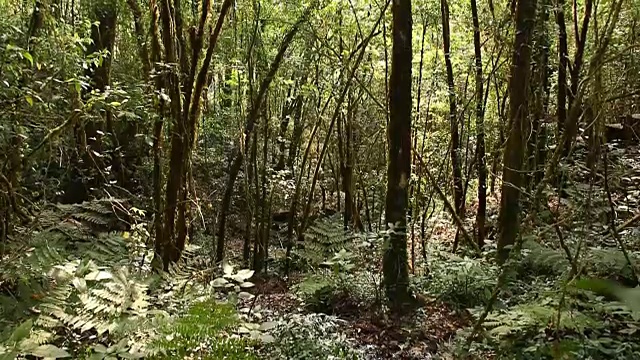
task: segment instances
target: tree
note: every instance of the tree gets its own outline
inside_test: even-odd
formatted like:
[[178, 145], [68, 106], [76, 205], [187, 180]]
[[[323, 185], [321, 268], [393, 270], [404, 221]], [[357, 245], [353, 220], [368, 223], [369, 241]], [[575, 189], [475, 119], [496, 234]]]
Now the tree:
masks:
[[[453, 181], [454, 207], [458, 217], [462, 217], [464, 212], [464, 197], [463, 192], [462, 169], [460, 154], [460, 137], [458, 120], [458, 116], [453, 69], [451, 58], [451, 51], [450, 46], [451, 42], [449, 6], [447, 0], [440, 0], [444, 54], [447, 77], [449, 108], [449, 119], [451, 142], [450, 141], [451, 153], [451, 158]], [[457, 248], [459, 235], [457, 232], [454, 244], [454, 249]]]
[[301, 26], [307, 19], [314, 7], [315, 6], [309, 6], [302, 15], [286, 34], [275, 57], [270, 65], [268, 72], [265, 76], [261, 84], [246, 121], [244, 132], [244, 144], [237, 146], [232, 157], [230, 162], [229, 175], [222, 201], [218, 229], [216, 249], [216, 259], [219, 263], [224, 259], [225, 245], [226, 217], [230, 205], [235, 183], [244, 159], [243, 149], [247, 149], [264, 99], [288, 48]]
[[478, 207], [476, 219], [477, 236], [477, 240], [479, 247], [483, 247], [485, 236], [486, 204], [487, 180], [487, 173], [485, 143], [484, 106], [484, 99], [482, 58], [482, 54], [480, 34], [480, 27], [476, 0], [471, 0], [471, 6], [474, 31], [473, 37], [474, 41], [475, 67], [475, 77], [476, 125], [477, 136], [476, 145], [476, 149], [478, 176]]
[[509, 83], [509, 94], [510, 98], [508, 136], [504, 154], [502, 194], [499, 213], [500, 235], [498, 242], [499, 255], [502, 260], [506, 259], [509, 252], [509, 246], [514, 245], [519, 234], [520, 220], [520, 196], [523, 176], [522, 172], [526, 145], [526, 137], [529, 131], [528, 116], [528, 98], [531, 56], [531, 38], [535, 20], [536, 0], [519, 0], [516, 9], [516, 31], [513, 49], [511, 72]]
[[388, 127], [389, 158], [387, 172], [387, 187], [385, 207], [385, 220], [389, 228], [388, 243], [385, 247], [383, 262], [384, 283], [387, 297], [394, 308], [398, 309], [409, 302], [411, 298], [409, 287], [407, 249], [406, 240], [409, 180], [411, 176], [411, 120], [412, 98], [411, 94], [412, 36], [411, 0], [397, 0], [392, 3], [393, 23], [393, 40], [389, 96], [390, 116]]
[[[169, 111], [172, 122], [171, 135], [171, 148], [169, 170], [164, 199], [164, 209], [155, 216], [162, 216], [163, 222], [162, 228], [156, 233], [156, 254], [162, 261], [163, 268], [167, 269], [170, 263], [178, 260], [185, 245], [187, 234], [188, 201], [189, 192], [193, 191], [187, 184], [192, 152], [197, 132], [197, 125], [200, 115], [200, 105], [202, 94], [210, 69], [210, 64], [217, 41], [221, 32], [223, 23], [231, 4], [231, 0], [225, 0], [222, 5], [218, 19], [214, 27], [209, 32], [208, 43], [202, 65], [198, 67], [200, 56], [205, 44], [206, 29], [210, 7], [209, 1], [204, 2], [197, 26], [192, 29], [191, 58], [185, 45], [182, 14], [179, 0], [172, 6], [167, 2], [162, 2], [159, 10], [161, 26], [161, 32], [152, 34], [156, 38], [153, 42], [162, 43], [164, 47], [162, 62], [169, 64], [180, 64], [176, 69], [171, 69], [163, 80], [162, 85], [166, 86], [170, 98]], [[156, 189], [162, 186], [159, 182], [153, 185]]]

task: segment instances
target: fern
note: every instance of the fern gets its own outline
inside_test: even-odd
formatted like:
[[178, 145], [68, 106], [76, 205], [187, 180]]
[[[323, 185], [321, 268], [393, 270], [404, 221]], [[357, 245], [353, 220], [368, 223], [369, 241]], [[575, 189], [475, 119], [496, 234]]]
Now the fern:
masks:
[[[533, 241], [527, 241], [523, 246], [523, 252], [524, 256], [520, 263], [521, 267], [520, 274], [558, 275], [567, 270], [570, 266], [569, 262], [564, 251], [546, 246]], [[631, 269], [622, 252], [616, 249], [605, 249], [593, 247], [589, 247], [583, 250], [583, 254], [580, 261], [586, 272], [596, 276], [615, 278], [616, 280], [623, 279], [634, 281]], [[638, 258], [633, 253], [632, 260]], [[573, 255], [575, 250], [571, 249]]]
[[[70, 222], [74, 225], [81, 225], [88, 226], [91, 230], [95, 230], [107, 232], [115, 229], [122, 230], [130, 228], [129, 220], [131, 215], [122, 201], [115, 199], [97, 199], [79, 204], [60, 204], [56, 205], [53, 211], [50, 210], [42, 212], [43, 221], [42, 222], [47, 227], [57, 228], [62, 223], [68, 223]], [[70, 220], [76, 220], [81, 223], [79, 224]]]
[[562, 251], [550, 248], [546, 246], [542, 245], [535, 241], [526, 241], [523, 245], [523, 257], [520, 263], [521, 267], [520, 272], [522, 274], [545, 275], [558, 275], [567, 270], [570, 265], [565, 255]]
[[349, 248], [357, 237], [355, 234], [344, 230], [343, 224], [339, 217], [334, 216], [318, 220], [311, 225], [304, 235], [304, 249], [298, 251], [298, 255], [312, 265], [316, 266], [331, 257], [340, 250]]
[[47, 295], [37, 309], [42, 313], [35, 324], [48, 329], [67, 328], [80, 334], [90, 331], [94, 331], [99, 335], [117, 331], [123, 322], [133, 321], [146, 316], [149, 307], [148, 284], [131, 276], [124, 267], [113, 271], [101, 269], [92, 263], [73, 263], [64, 268], [56, 268], [50, 275], [58, 283]]
[[[543, 303], [536, 302], [532, 303], [519, 304], [504, 311], [499, 311], [493, 312], [487, 316], [484, 326], [489, 330], [488, 335], [499, 338], [518, 336], [526, 336], [529, 334], [538, 334], [546, 328], [550, 326], [557, 326], [558, 329], [568, 331], [581, 333], [587, 329], [591, 329], [599, 326], [597, 321], [586, 314], [575, 310], [564, 310], [560, 312], [560, 324], [554, 324], [558, 315], [557, 310], [557, 306], [553, 306], [548, 303]], [[473, 315], [478, 316], [477, 311]]]

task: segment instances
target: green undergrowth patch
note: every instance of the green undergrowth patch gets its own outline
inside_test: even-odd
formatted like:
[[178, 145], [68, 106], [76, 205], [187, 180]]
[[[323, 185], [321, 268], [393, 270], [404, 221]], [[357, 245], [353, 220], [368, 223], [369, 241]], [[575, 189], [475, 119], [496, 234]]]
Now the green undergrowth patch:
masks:
[[197, 358], [204, 359], [256, 359], [249, 340], [233, 335], [233, 330], [240, 323], [234, 305], [227, 303], [220, 303], [214, 300], [206, 300], [192, 304], [186, 313], [169, 322], [163, 326], [159, 336], [150, 346], [159, 353], [149, 358], [154, 359]]
[[278, 335], [275, 342], [269, 346], [268, 351], [264, 358], [275, 359], [305, 360], [310, 359], [342, 359], [349, 360], [364, 359], [363, 355], [346, 335], [339, 330], [347, 323], [335, 317], [322, 314], [291, 314], [277, 329]]
[[[484, 322], [478, 338], [471, 344], [470, 354], [492, 354], [493, 359], [640, 359], [640, 313], [611, 297], [576, 288], [575, 281], [568, 283], [570, 265], [563, 250], [528, 239], [519, 254], [514, 254], [509, 266], [506, 281]], [[463, 257], [430, 247], [428, 255], [428, 271], [426, 275], [413, 277], [413, 284], [416, 290], [445, 302], [460, 311], [469, 312], [472, 325], [483, 313], [502, 270], [495, 260], [491, 248], [478, 257]], [[583, 278], [589, 277], [633, 283], [631, 268], [621, 252], [615, 249], [584, 246], [580, 263]], [[453, 342], [452, 354], [462, 356], [472, 327], [468, 327], [459, 331]], [[636, 254], [631, 250], [632, 261], [636, 260]], [[576, 241], [572, 243], [571, 251], [575, 251]]]
[[414, 278], [414, 285], [418, 292], [427, 294], [452, 305], [457, 309], [461, 309], [486, 304], [491, 296], [491, 292], [495, 284], [499, 270], [498, 266], [483, 258], [462, 257], [443, 251], [432, 251], [429, 256], [429, 272], [427, 276], [418, 277]]

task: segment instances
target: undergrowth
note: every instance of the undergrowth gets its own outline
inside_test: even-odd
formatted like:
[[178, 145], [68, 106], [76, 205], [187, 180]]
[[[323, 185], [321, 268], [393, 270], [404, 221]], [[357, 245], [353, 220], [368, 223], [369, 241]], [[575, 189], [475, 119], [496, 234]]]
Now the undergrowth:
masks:
[[193, 304], [186, 313], [171, 321], [167, 321], [160, 331], [160, 335], [152, 341], [150, 346], [157, 354], [149, 358], [154, 359], [195, 358], [204, 359], [256, 359], [250, 348], [250, 344], [247, 339], [231, 336], [231, 331], [240, 323], [233, 305], [226, 303], [219, 303], [214, 300], [205, 300]]
[[[157, 274], [149, 264], [154, 252], [147, 247], [148, 233], [144, 222], [139, 218], [124, 231], [106, 232], [94, 226], [106, 224], [109, 218], [108, 207], [103, 200], [43, 213], [44, 228], [36, 231], [23, 230], [23, 242], [13, 241], [12, 258], [5, 258], [0, 265], [0, 327], [0, 358], [13, 358], [19, 356], [35, 356], [53, 358], [65, 357], [103, 359], [140, 357], [169, 358], [196, 353], [200, 358], [215, 359], [225, 357], [235, 359], [253, 359], [247, 339], [229, 336], [231, 328], [237, 323], [234, 306], [210, 300], [212, 296], [227, 298], [241, 290], [239, 286], [227, 286], [223, 293], [210, 283], [215, 269], [207, 265], [196, 246], [188, 246], [181, 259], [165, 273]], [[223, 275], [241, 281], [244, 289], [253, 285], [245, 280], [254, 272], [242, 271]], [[81, 212], [82, 216], [76, 216], [74, 211]]]

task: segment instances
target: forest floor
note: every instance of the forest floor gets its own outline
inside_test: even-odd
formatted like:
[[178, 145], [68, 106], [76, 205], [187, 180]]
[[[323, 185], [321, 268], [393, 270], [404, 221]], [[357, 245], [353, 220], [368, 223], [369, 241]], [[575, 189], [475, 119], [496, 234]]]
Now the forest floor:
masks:
[[[293, 250], [290, 275], [284, 273], [283, 230], [272, 230], [268, 271], [258, 275], [242, 267], [242, 229], [231, 230], [227, 250], [227, 266], [211, 266], [210, 238], [203, 236], [184, 255], [184, 259], [160, 278], [151, 270], [148, 225], [144, 217], [128, 231], [114, 231], [109, 219], [114, 200], [71, 205], [49, 204], [42, 208], [36, 225], [19, 229], [0, 265], [0, 329], [0, 338], [16, 339], [16, 333], [32, 337], [9, 346], [51, 343], [59, 353], [89, 354], [93, 351], [132, 352], [159, 346], [171, 356], [149, 358], [218, 358], [224, 338], [239, 346], [236, 359], [274, 358], [293, 359], [458, 359], [462, 348], [476, 359], [583, 358], [640, 359], [640, 314], [633, 289], [624, 290], [632, 305], [572, 285], [572, 261], [577, 263], [583, 278], [615, 280], [628, 286], [638, 285], [636, 264], [640, 259], [640, 233], [637, 223], [640, 204], [640, 146], [609, 147], [609, 165], [606, 179], [601, 168], [590, 183], [584, 153], [577, 152], [574, 163], [562, 165], [570, 169], [564, 197], [546, 192], [549, 207], [540, 211], [531, 224], [523, 224], [523, 248], [507, 267], [496, 264], [495, 232], [491, 232], [481, 255], [464, 248], [452, 254], [456, 228], [440, 202], [427, 223], [423, 247], [419, 228], [408, 241], [412, 289], [420, 305], [397, 317], [386, 308], [381, 283], [381, 265], [384, 237], [377, 233], [345, 234], [339, 215], [319, 219], [310, 226], [303, 243]], [[470, 329], [490, 302], [494, 310], [487, 315], [479, 340], [467, 348]], [[488, 224], [496, 223], [499, 199], [491, 194], [488, 203]], [[222, 306], [206, 303], [205, 309], [197, 305], [209, 297], [233, 305], [234, 321]], [[471, 233], [476, 204], [469, 200], [464, 223]], [[508, 270], [508, 276], [494, 303], [490, 301], [500, 275]], [[610, 234], [612, 212], [619, 238]], [[113, 301], [130, 306], [113, 307]], [[628, 258], [619, 249], [624, 243]], [[26, 325], [34, 328], [24, 333]]]
[[[382, 315], [379, 308], [356, 303], [347, 296], [332, 304], [332, 316], [340, 325], [335, 329], [345, 335], [353, 344], [364, 353], [367, 359], [430, 359], [432, 354], [436, 353], [441, 344], [451, 341], [456, 332], [469, 324], [470, 318], [464, 313], [455, 311], [445, 303], [432, 299], [422, 303], [420, 307], [401, 317], [393, 317]], [[295, 295], [287, 282], [276, 276], [261, 278], [256, 283], [256, 301], [248, 301], [240, 306], [252, 306], [254, 311], [260, 311], [267, 321], [276, 321], [286, 314], [311, 314], [300, 297]]]
[[[414, 277], [428, 282], [439, 276], [445, 277], [435, 281], [452, 281], [436, 291], [424, 290], [419, 284], [414, 295], [420, 298], [422, 306], [402, 317], [392, 317], [376, 304], [366, 303], [345, 294], [336, 296], [326, 316], [339, 324], [334, 331], [341, 333], [368, 359], [410, 359], [455, 358], [451, 351], [457, 336], [475, 322], [470, 309], [485, 304], [497, 275], [490, 260], [472, 261], [466, 257], [442, 256], [443, 249], [451, 249], [457, 230], [444, 209], [440, 209], [428, 223], [426, 259], [422, 259], [422, 247], [418, 228], [413, 242], [408, 240], [409, 257], [413, 251], [417, 260], [411, 268]], [[564, 235], [564, 240], [573, 250], [580, 244], [579, 236], [586, 236], [585, 266], [594, 266], [594, 272], [619, 280], [627, 276], [629, 268], [620, 257], [618, 246], [612, 236], [604, 234], [611, 225], [606, 215], [609, 210], [607, 187], [611, 193], [611, 204], [614, 208], [621, 237], [627, 241], [634, 260], [640, 247], [635, 221], [639, 218], [636, 212], [640, 204], [640, 146], [615, 147], [610, 145], [608, 157], [611, 163], [606, 184], [601, 168], [592, 184], [588, 183], [589, 173], [584, 154], [578, 154], [578, 160], [569, 165], [572, 169], [568, 187], [568, 198], [549, 193], [546, 197], [550, 205], [532, 234], [543, 245], [542, 256], [558, 263], [531, 265], [542, 267], [568, 266], [567, 259], [557, 259], [560, 244], [547, 233], [555, 220], [560, 225], [557, 230]], [[256, 298], [250, 306], [271, 322], [281, 318], [285, 314], [314, 314], [297, 291], [296, 285], [303, 281], [307, 273], [299, 272], [286, 279], [275, 274], [256, 281]], [[539, 270], [539, 274], [527, 274], [504, 290], [505, 297], [500, 299], [498, 306], [527, 307], [531, 301], [523, 292], [530, 283], [550, 283], [549, 274], [562, 278], [563, 270]], [[488, 200], [488, 223], [496, 224], [500, 197], [490, 193]], [[528, 269], [529, 262], [539, 261], [538, 247], [525, 248], [525, 256], [520, 265]], [[468, 230], [473, 228], [477, 204], [469, 202], [464, 220]], [[489, 359], [498, 356], [492, 348], [478, 348], [476, 358]], [[465, 282], [479, 281], [483, 289], [477, 289], [478, 284], [462, 289], [453, 289], [461, 276]], [[458, 261], [466, 264], [467, 270], [453, 275], [454, 279], [447, 278], [452, 274], [441, 268], [456, 268]], [[542, 320], [536, 325], [548, 332], [553, 321]], [[574, 336], [582, 325], [567, 325], [567, 331]], [[495, 248], [495, 233], [491, 233], [486, 246], [490, 249]], [[435, 262], [442, 262], [435, 265], [441, 270], [436, 274], [430, 274], [429, 266]], [[241, 241], [237, 240], [231, 253], [241, 254]], [[549, 290], [557, 291], [554, 284], [541, 290], [539, 295]], [[585, 213], [596, 221], [583, 221]], [[458, 297], [477, 297], [479, 299], [459, 299]], [[606, 314], [589, 314], [595, 318]], [[553, 306], [543, 311], [555, 311]], [[375, 266], [366, 270], [376, 272]], [[279, 249], [275, 246], [272, 252], [277, 253]]]

